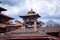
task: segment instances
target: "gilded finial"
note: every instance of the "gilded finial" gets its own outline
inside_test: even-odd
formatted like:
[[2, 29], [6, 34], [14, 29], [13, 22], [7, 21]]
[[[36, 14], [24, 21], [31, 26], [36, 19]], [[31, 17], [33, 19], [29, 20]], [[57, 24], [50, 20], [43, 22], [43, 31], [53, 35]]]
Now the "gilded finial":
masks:
[[33, 11], [32, 7], [31, 10], [32, 11]]

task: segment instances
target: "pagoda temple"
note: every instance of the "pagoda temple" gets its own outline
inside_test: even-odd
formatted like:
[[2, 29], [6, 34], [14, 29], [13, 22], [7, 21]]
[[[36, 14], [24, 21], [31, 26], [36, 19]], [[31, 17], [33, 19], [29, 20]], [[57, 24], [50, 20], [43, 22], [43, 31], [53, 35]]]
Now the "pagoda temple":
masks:
[[6, 30], [6, 28], [5, 28], [7, 24], [9, 24], [8, 20], [9, 21], [14, 19], [13, 18], [3, 14], [2, 11], [7, 11], [7, 10], [1, 7], [0, 8], [0, 33], [4, 33]]
[[[22, 25], [19, 25], [13, 24], [11, 20], [15, 19], [13, 18], [3, 14], [2, 11], [7, 11], [7, 10], [1, 7], [0, 8], [0, 33], [2, 33], [12, 31], [16, 29]], [[11, 22], [10, 23], [10, 21], [11, 21]]]
[[13, 18], [8, 16], [1, 13], [3, 11], [7, 11], [7, 10], [1, 7], [0, 8], [0, 24], [9, 24], [7, 23], [9, 20], [13, 20]]
[[13, 19], [13, 18], [8, 16], [1, 13], [3, 11], [7, 11], [7, 10], [1, 7], [0, 8], [0, 23], [2, 23], [6, 24], [7, 21], [8, 23], [8, 21]]

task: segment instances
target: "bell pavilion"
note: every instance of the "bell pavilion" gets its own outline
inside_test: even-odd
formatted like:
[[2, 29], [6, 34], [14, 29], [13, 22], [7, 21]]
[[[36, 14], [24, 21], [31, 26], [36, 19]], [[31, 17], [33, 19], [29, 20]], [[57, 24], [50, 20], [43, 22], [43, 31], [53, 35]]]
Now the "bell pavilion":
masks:
[[35, 14], [37, 13], [33, 11], [33, 9], [30, 9], [32, 10], [28, 12], [27, 14], [23, 16], [18, 16], [20, 17], [25, 21], [23, 23], [25, 24], [23, 26], [26, 28], [31, 29], [29, 28], [33, 28], [36, 32], [37, 31], [38, 23], [40, 24], [37, 20], [37, 18], [42, 17], [37, 14]]

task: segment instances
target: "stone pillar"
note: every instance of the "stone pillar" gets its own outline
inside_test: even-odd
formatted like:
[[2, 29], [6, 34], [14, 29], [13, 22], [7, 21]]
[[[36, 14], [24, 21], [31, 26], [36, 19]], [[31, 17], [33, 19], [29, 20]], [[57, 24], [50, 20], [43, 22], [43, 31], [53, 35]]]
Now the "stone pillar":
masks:
[[25, 26], [23, 24], [21, 28], [24, 30], [22, 31], [25, 31]]
[[26, 29], [25, 30], [25, 25], [24, 28], [24, 33]]
[[34, 25], [34, 30], [37, 31], [37, 25], [35, 20]]
[[25, 33], [25, 23], [23, 23], [22, 28]]

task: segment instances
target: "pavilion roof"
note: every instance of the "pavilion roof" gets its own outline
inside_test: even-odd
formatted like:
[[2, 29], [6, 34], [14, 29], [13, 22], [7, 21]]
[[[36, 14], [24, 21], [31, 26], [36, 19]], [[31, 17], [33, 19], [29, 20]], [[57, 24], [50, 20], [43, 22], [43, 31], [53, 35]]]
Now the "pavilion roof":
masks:
[[23, 24], [18, 25], [14, 24], [9, 25], [11, 24], [5, 26], [8, 27], [19, 27]]
[[2, 16], [2, 18], [13, 19], [15, 18], [13, 18], [8, 16], [1, 13], [0, 15], [0, 19]]
[[42, 17], [37, 14], [36, 14], [35, 10], [34, 12], [32, 8], [27, 14], [23, 16], [19, 16], [19, 17], [24, 18], [25, 17], [29, 17], [31, 16]]
[[18, 17], [24, 18], [33, 16], [36, 17], [42, 17], [37, 14], [26, 14], [28, 15], [20, 16]]
[[60, 31], [60, 27], [56, 26], [58, 27], [44, 27], [41, 29], [39, 30], [42, 30], [43, 28], [44, 32], [48, 33], [59, 32]]

